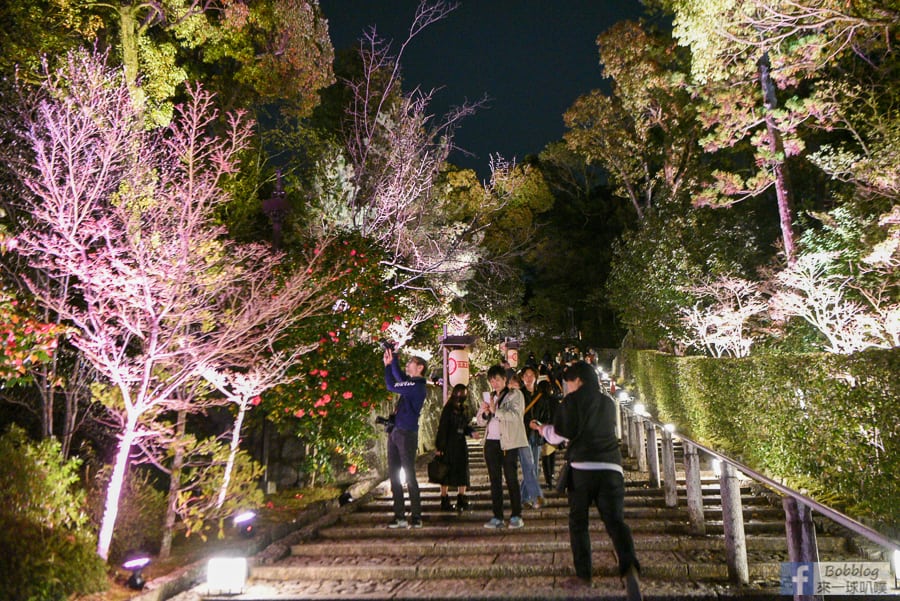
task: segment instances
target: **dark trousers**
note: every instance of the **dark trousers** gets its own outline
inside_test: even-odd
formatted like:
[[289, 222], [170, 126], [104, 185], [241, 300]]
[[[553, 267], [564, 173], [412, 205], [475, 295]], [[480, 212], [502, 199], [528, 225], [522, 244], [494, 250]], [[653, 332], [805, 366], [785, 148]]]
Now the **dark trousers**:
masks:
[[623, 474], [612, 470], [582, 470], [571, 468], [572, 485], [569, 491], [569, 519], [570, 541], [576, 575], [581, 578], [590, 579], [592, 575], [591, 546], [589, 527], [589, 512], [591, 505], [596, 506], [607, 532], [611, 538], [618, 558], [620, 574], [624, 574], [632, 564], [639, 570], [639, 564], [636, 558], [631, 530], [624, 521], [624, 496], [625, 488]]
[[554, 473], [556, 457], [556, 453], [555, 452], [549, 455], [545, 455], [541, 457], [543, 473], [546, 485], [550, 489], [552, 489], [554, 485]]
[[400, 468], [404, 471], [411, 504], [411, 514], [413, 518], [421, 518], [421, 503], [420, 490], [416, 479], [415, 462], [418, 446], [417, 442], [418, 432], [405, 430], [396, 427], [389, 433], [387, 448], [388, 465], [393, 501], [393, 510], [395, 518], [404, 519], [404, 496], [403, 485], [400, 478]]
[[492, 503], [493, 517], [503, 520], [503, 478], [505, 478], [509, 495], [511, 508], [511, 517], [521, 517], [521, 493], [518, 478], [518, 449], [502, 450], [499, 440], [486, 440], [484, 446], [484, 455], [489, 475]]

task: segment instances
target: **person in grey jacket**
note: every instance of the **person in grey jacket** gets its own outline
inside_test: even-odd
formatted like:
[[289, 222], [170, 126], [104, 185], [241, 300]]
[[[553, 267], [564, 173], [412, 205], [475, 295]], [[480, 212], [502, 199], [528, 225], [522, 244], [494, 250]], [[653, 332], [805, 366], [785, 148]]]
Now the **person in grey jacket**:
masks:
[[488, 470], [491, 491], [493, 518], [485, 524], [486, 528], [504, 528], [503, 501], [503, 478], [505, 478], [510, 500], [511, 509], [510, 528], [519, 528], [525, 525], [521, 517], [522, 506], [518, 475], [518, 449], [528, 446], [523, 419], [524, 398], [520, 390], [507, 388], [507, 373], [501, 365], [495, 365], [488, 369], [487, 377], [492, 390], [489, 400], [483, 402], [476, 416], [477, 424], [486, 428], [485, 433], [484, 455]]

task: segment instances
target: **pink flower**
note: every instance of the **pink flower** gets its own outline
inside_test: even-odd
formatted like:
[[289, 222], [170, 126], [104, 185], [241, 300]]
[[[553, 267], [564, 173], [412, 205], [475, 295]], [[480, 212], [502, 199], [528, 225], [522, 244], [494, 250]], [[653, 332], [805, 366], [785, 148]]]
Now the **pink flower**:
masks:
[[320, 370], [319, 374], [322, 378], [326, 378], [327, 377], [329, 372], [325, 370]]
[[361, 406], [365, 408], [369, 406], [369, 403], [366, 401], [362, 401], [361, 404]]
[[261, 398], [260, 396], [256, 396], [249, 400], [253, 406], [257, 406], [261, 402]]
[[327, 410], [320, 410], [319, 409], [318, 414], [323, 417], [327, 416]]
[[309, 372], [312, 376], [318, 375], [319, 371], [318, 369], [314, 369]]
[[355, 256], [357, 253], [358, 252], [354, 249], [353, 248], [350, 252], [351, 257], [352, 256]]
[[294, 414], [295, 417], [300, 418], [304, 417], [306, 413], [303, 409], [298, 409]]
[[348, 472], [351, 474], [356, 474], [357, 470], [357, 466], [352, 464], [348, 467]]
[[323, 381], [320, 385], [321, 390], [327, 390], [328, 386], [328, 385], [327, 381]]
[[388, 321], [387, 323], [386, 321], [381, 324], [381, 328], [380, 328], [382, 332], [388, 329], [390, 325]]
[[345, 399], [350, 399], [353, 397], [353, 393], [351, 391], [347, 391], [343, 393], [342, 396]]

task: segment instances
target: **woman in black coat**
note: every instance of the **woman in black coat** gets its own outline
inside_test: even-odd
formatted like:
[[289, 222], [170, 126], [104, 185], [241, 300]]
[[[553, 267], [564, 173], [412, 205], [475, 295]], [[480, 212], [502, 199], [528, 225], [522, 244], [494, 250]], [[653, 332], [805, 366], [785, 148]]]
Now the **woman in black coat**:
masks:
[[458, 490], [456, 509], [460, 511], [468, 509], [468, 501], [465, 494], [470, 483], [469, 472], [468, 448], [466, 441], [467, 436], [478, 438], [470, 423], [472, 417], [467, 404], [468, 392], [466, 385], [458, 384], [454, 387], [441, 415], [435, 443], [436, 455], [443, 457], [444, 461], [448, 466], [448, 472], [441, 486], [441, 511], [449, 511], [453, 509], [448, 496], [450, 486], [456, 486]]

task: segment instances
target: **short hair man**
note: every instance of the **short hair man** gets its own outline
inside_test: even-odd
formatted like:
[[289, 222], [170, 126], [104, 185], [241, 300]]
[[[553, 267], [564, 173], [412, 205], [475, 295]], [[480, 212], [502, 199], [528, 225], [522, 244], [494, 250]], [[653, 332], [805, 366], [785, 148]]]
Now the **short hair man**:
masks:
[[523, 420], [524, 398], [521, 391], [507, 386], [506, 370], [500, 365], [494, 365], [489, 368], [487, 375], [492, 392], [489, 400], [483, 401], [479, 410], [476, 414], [476, 421], [479, 426], [485, 427], [484, 455], [489, 474], [493, 517], [485, 524], [486, 528], [504, 528], [503, 503], [503, 479], [506, 481], [511, 509], [510, 528], [521, 528], [524, 524], [521, 515], [522, 511], [521, 494], [518, 478], [518, 462], [519, 454], [517, 449], [528, 446]]
[[[419, 418], [426, 396], [426, 382], [427, 364], [424, 359], [414, 356], [406, 363], [405, 372], [401, 372], [398, 355], [390, 348], [384, 350], [385, 380], [388, 391], [399, 394], [399, 399], [393, 413], [394, 425], [388, 436], [387, 450], [388, 464], [393, 502], [394, 520], [389, 524], [388, 528], [405, 528], [410, 525], [414, 528], [420, 528], [422, 524], [421, 498], [415, 470], [415, 461], [418, 445], [418, 426]], [[405, 473], [411, 507], [411, 522], [406, 522], [403, 485], [400, 475], [401, 468]]]

